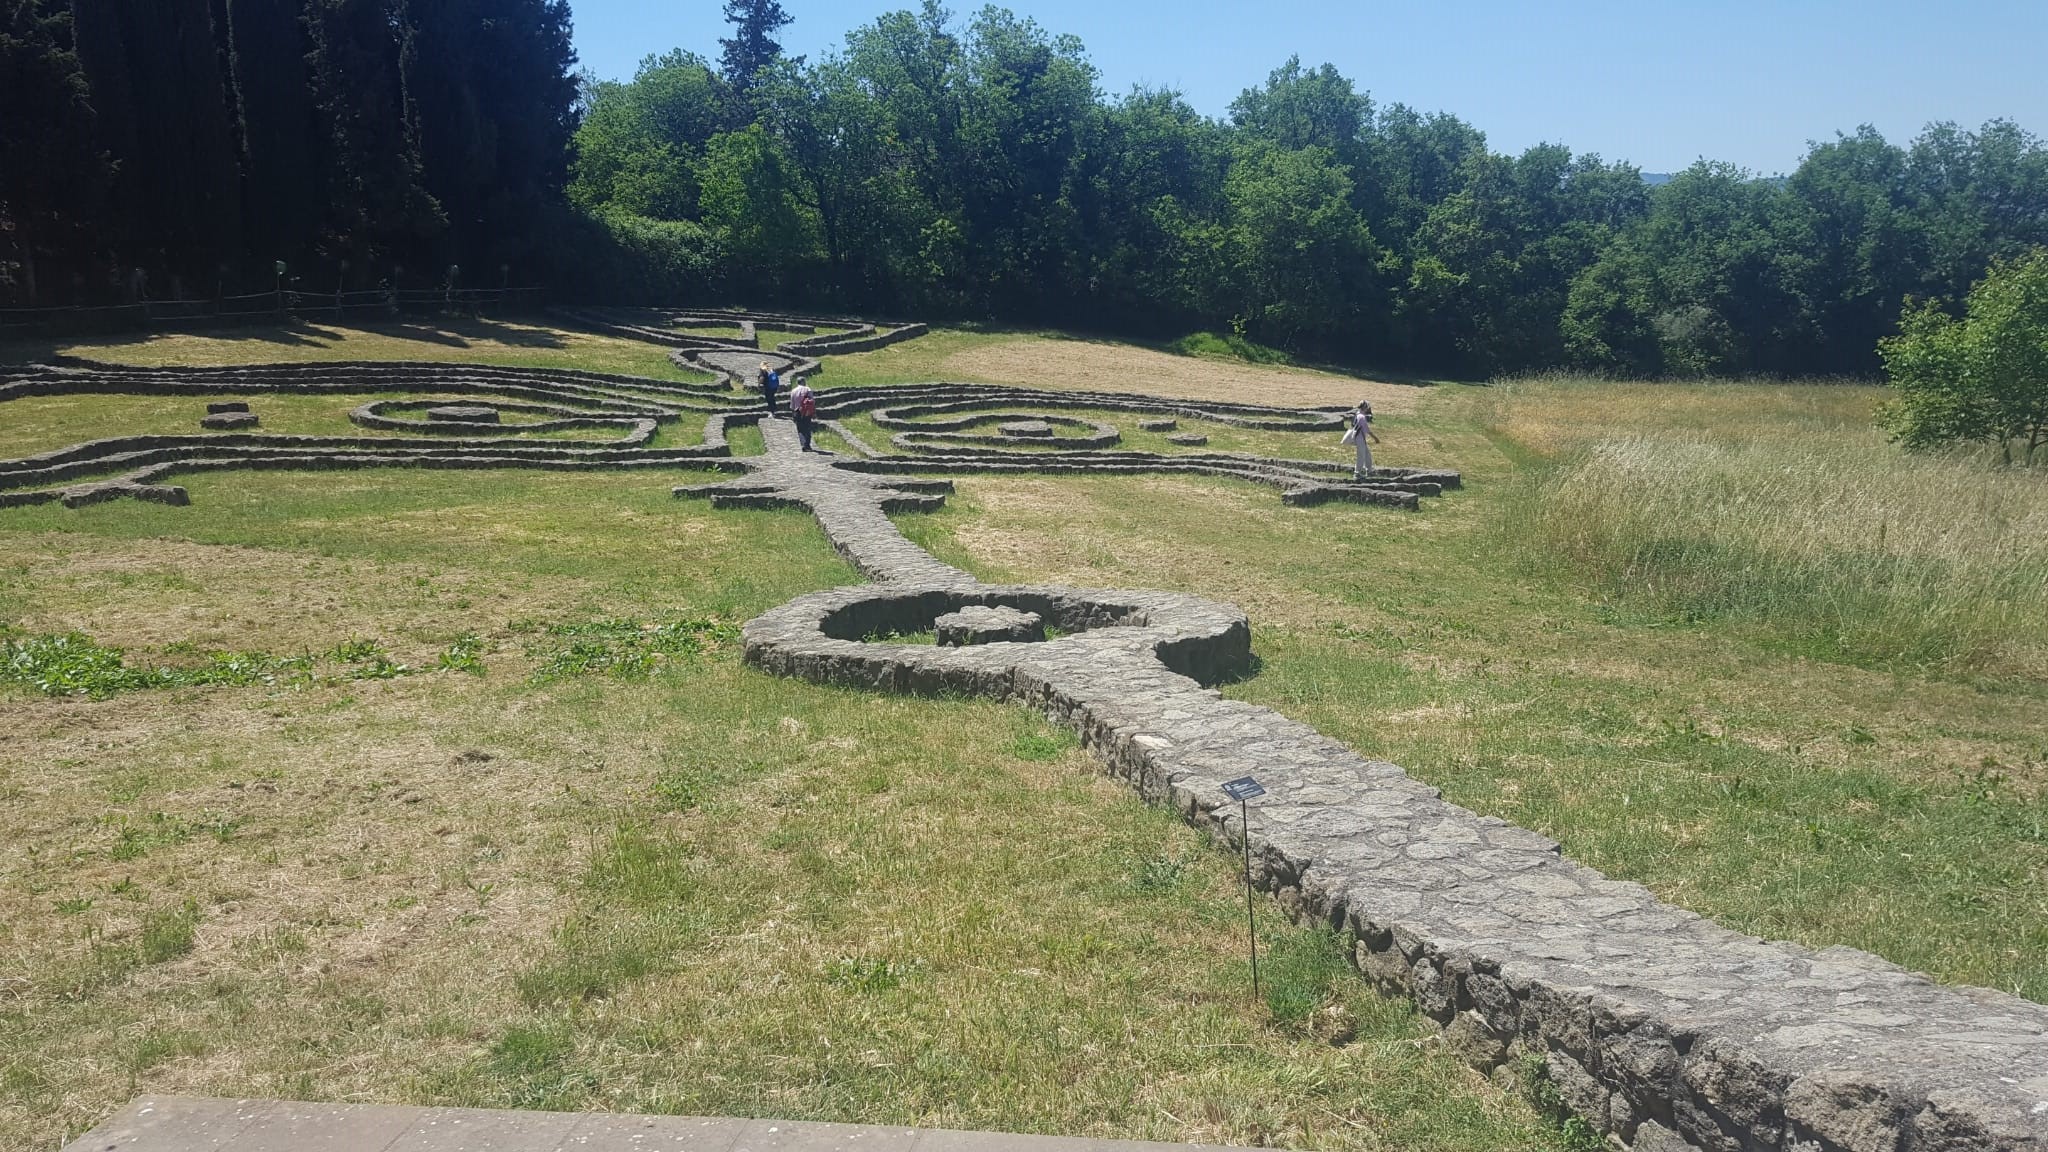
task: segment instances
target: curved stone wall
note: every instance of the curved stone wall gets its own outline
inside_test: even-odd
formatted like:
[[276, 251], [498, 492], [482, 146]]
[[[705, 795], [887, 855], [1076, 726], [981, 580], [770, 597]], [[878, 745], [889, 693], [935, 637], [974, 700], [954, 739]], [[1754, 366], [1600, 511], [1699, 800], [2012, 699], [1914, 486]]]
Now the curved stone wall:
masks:
[[[811, 507], [833, 542], [879, 585], [815, 593], [767, 613], [744, 628], [746, 660], [772, 673], [880, 691], [975, 695], [1027, 705], [1072, 728], [1110, 771], [1234, 847], [1249, 837], [1256, 880], [1297, 919], [1350, 933], [1358, 970], [1386, 993], [1411, 998], [1467, 1062], [1500, 1070], [1521, 1055], [1539, 1056], [1568, 1107], [1618, 1145], [1642, 1152], [1918, 1152], [1935, 1149], [2039, 1152], [2048, 1145], [2048, 1007], [1985, 989], [1945, 987], [1852, 948], [1811, 949], [1740, 935], [1562, 857], [1555, 841], [1454, 805], [1392, 764], [1366, 758], [1277, 712], [1221, 697], [1211, 686], [1241, 673], [1251, 658], [1246, 618], [1230, 607], [1176, 594], [981, 585], [908, 545], [880, 513], [858, 514], [884, 491], [847, 485], [844, 472], [799, 457], [782, 425], [770, 425], [772, 490], [780, 504]], [[880, 637], [922, 630], [946, 612], [970, 605], [1013, 608], [1074, 629], [1053, 641], [941, 647], [889, 643]], [[1221, 784], [1251, 772], [1268, 787], [1248, 830]]]

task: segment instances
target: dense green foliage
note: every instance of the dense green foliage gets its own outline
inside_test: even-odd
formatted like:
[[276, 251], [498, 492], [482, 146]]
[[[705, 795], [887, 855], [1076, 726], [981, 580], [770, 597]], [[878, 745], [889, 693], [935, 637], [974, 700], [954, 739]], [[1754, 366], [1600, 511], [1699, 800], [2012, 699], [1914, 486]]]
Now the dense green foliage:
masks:
[[0, 303], [51, 304], [204, 297], [274, 287], [278, 260], [306, 289], [445, 282], [456, 264], [477, 269], [468, 278], [496, 286], [518, 269], [524, 280], [541, 277], [538, 243], [558, 222], [576, 99], [568, 0], [0, 0], [0, 149]]
[[1635, 168], [1549, 144], [1504, 157], [1459, 118], [1377, 103], [1332, 68], [1289, 62], [1212, 121], [1170, 91], [1142, 90], [1105, 100], [1081, 44], [993, 7], [959, 24], [931, 2], [852, 30], [841, 49], [808, 65], [777, 59], [737, 88], [730, 44], [722, 68], [685, 51], [649, 58], [631, 81], [591, 86], [570, 195], [607, 224], [617, 259], [588, 263], [577, 293], [618, 299], [743, 299], [1106, 328], [1161, 337], [1209, 329], [1305, 352], [1472, 373], [1564, 364], [1628, 373], [1870, 373], [1907, 296], [1957, 298], [1993, 259], [2048, 240], [2048, 149], [2012, 123], [1995, 121], [1976, 133], [1937, 124], [1903, 149], [1868, 129], [1815, 146], [1790, 178], [1768, 178], [1706, 161], [1653, 189]]
[[0, 0], [7, 155], [40, 158], [0, 170], [0, 303], [49, 303], [269, 289], [278, 258], [309, 288], [445, 283], [545, 282], [558, 298], [631, 304], [731, 302], [1084, 327], [1168, 339], [1207, 330], [1301, 354], [1474, 375], [1562, 365], [1631, 375], [1871, 373], [1909, 298], [1956, 302], [1993, 262], [2048, 243], [2048, 147], [2012, 122], [1933, 125], [1904, 147], [1868, 128], [1815, 145], [1790, 177], [1767, 177], [1706, 160], [1654, 188], [1635, 167], [1549, 143], [1504, 156], [1460, 118], [1377, 102], [1333, 68], [1289, 61], [1213, 120], [1164, 89], [1106, 96], [1081, 43], [993, 6], [958, 21], [935, 1], [874, 19], [815, 61], [787, 58], [776, 38], [791, 19], [777, 0], [726, 0], [732, 30], [714, 60], [682, 49], [648, 57], [629, 81], [573, 79], [568, 0]]
[[1990, 274], [1969, 292], [1966, 317], [1958, 321], [1930, 303], [1908, 309], [1899, 334], [1881, 343], [1885, 367], [1899, 398], [1883, 412], [1883, 422], [1902, 442], [1915, 447], [1971, 442], [1997, 444], [2005, 463], [2013, 462], [2016, 451], [2030, 465], [2048, 444], [2048, 249], [2018, 260], [1994, 264]]

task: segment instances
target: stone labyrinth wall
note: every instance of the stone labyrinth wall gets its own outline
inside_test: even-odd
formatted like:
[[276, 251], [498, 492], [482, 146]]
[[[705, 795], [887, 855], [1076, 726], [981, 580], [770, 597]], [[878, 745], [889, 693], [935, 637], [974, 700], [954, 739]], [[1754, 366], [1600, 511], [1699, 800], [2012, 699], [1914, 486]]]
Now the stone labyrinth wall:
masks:
[[[804, 507], [871, 584], [805, 595], [745, 626], [746, 660], [768, 672], [898, 693], [967, 693], [1021, 703], [1071, 727], [1114, 774], [1232, 846], [1249, 836], [1256, 878], [1295, 918], [1352, 934], [1359, 971], [1389, 994], [1410, 997], [1470, 1064], [1504, 1073], [1522, 1056], [1540, 1057], [1568, 1107], [1614, 1143], [1644, 1152], [1697, 1148], [1723, 1152], [2048, 1152], [2048, 1007], [1986, 989], [1945, 987], [1852, 948], [1811, 949], [1743, 936], [1563, 858], [1556, 842], [1451, 804], [1392, 764], [1369, 759], [1273, 711], [1222, 697], [1212, 686], [1246, 671], [1251, 657], [1249, 621], [1231, 606], [1171, 593], [984, 585], [910, 544], [887, 517], [942, 505], [952, 472], [1060, 471], [1234, 476], [1279, 488], [1293, 504], [1342, 499], [1406, 508], [1459, 482], [1455, 473], [1381, 469], [1359, 484], [1340, 465], [1223, 453], [1126, 451], [1117, 427], [1048, 410], [1125, 412], [1148, 431], [1168, 431], [1179, 417], [1257, 428], [1335, 432], [1338, 413], [940, 384], [821, 392], [819, 413], [853, 450], [852, 458], [798, 452], [794, 430], [737, 388], [764, 357], [739, 314], [605, 314], [583, 321], [674, 345], [678, 363], [707, 374], [700, 384], [586, 374], [417, 364], [142, 370], [90, 365], [34, 366], [0, 372], [0, 400], [56, 392], [245, 393], [259, 421], [262, 393], [400, 393], [353, 410], [355, 424], [391, 435], [323, 438], [231, 432], [106, 439], [0, 465], [0, 504], [134, 497], [184, 503], [168, 475], [205, 469], [358, 467], [723, 468], [735, 478], [674, 491], [722, 507]], [[775, 316], [774, 326], [825, 331], [808, 349], [784, 345], [771, 361], [801, 375], [830, 343], [897, 340], [905, 330]], [[1220, 784], [1250, 772], [1269, 788], [1246, 828]], [[658, 428], [700, 412], [707, 430], [694, 446], [650, 447]], [[764, 455], [732, 458], [724, 430], [741, 422], [762, 426]], [[864, 412], [892, 434], [891, 453], [861, 442], [840, 420]], [[614, 429], [618, 440], [521, 439], [516, 430]], [[741, 329], [738, 341], [684, 334], [711, 324]], [[924, 631], [940, 634], [939, 646], [892, 642]]]

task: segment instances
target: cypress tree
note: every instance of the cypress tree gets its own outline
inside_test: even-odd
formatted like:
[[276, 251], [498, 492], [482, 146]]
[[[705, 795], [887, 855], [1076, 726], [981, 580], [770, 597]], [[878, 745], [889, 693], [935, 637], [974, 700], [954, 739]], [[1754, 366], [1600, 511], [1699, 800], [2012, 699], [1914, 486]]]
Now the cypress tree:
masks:
[[321, 178], [327, 157], [306, 58], [311, 47], [301, 18], [301, 0], [224, 0], [229, 37], [233, 88], [239, 113], [244, 158], [245, 231], [249, 254], [260, 267], [280, 258], [296, 263], [308, 252], [321, 219], [324, 191]]
[[418, 107], [424, 185], [447, 210], [451, 226], [440, 261], [494, 269], [504, 263], [525, 262], [544, 207], [561, 200], [576, 97], [570, 12], [566, 0], [406, 0], [402, 30], [412, 46], [405, 58], [406, 86]]
[[169, 274], [172, 282], [153, 291], [212, 292], [222, 257], [239, 250], [240, 177], [210, 0], [75, 0], [79, 53], [101, 115], [101, 140], [116, 162], [115, 203], [127, 228], [126, 261]]
[[306, 30], [312, 50], [308, 58], [315, 103], [327, 133], [327, 204], [319, 244], [321, 255], [332, 260], [349, 260], [363, 280], [373, 280], [376, 266], [394, 261], [420, 268], [434, 256], [430, 245], [447, 225], [440, 206], [421, 184], [417, 125], [404, 84], [401, 58], [411, 49], [401, 43], [385, 0], [306, 0]]
[[101, 216], [110, 170], [106, 156], [93, 145], [95, 116], [86, 79], [74, 48], [71, 14], [60, 4], [18, 0], [0, 6], [0, 106], [9, 110], [0, 123], [0, 219], [0, 285], [13, 281], [12, 295], [29, 304], [53, 299], [67, 275], [84, 275], [105, 222]]
[[751, 121], [750, 99], [756, 74], [781, 55], [782, 49], [774, 34], [794, 21], [777, 0], [724, 0], [724, 18], [734, 26], [734, 36], [721, 39], [721, 73], [733, 97], [733, 117], [735, 125]]

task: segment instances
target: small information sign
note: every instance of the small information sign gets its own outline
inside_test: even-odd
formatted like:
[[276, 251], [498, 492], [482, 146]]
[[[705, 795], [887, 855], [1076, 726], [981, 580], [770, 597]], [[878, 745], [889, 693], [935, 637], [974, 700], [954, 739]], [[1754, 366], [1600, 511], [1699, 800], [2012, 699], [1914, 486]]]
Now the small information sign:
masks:
[[1222, 787], [1229, 797], [1242, 802], [1265, 795], [1267, 790], [1251, 776], [1245, 776], [1225, 783]]
[[1255, 911], [1253, 899], [1253, 878], [1251, 866], [1251, 839], [1249, 821], [1248, 800], [1266, 795], [1266, 789], [1253, 777], [1248, 775], [1224, 783], [1222, 787], [1228, 796], [1240, 802], [1244, 856], [1244, 874], [1246, 889], [1248, 938], [1251, 963], [1252, 984], [1255, 997], [1259, 994], [1260, 985], [1258, 968]]

